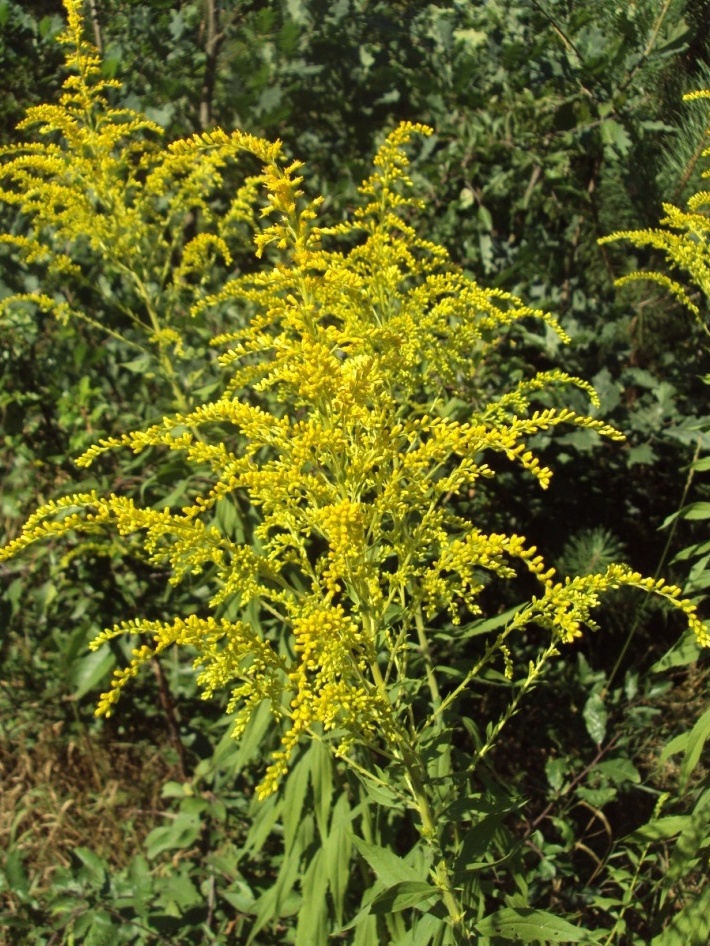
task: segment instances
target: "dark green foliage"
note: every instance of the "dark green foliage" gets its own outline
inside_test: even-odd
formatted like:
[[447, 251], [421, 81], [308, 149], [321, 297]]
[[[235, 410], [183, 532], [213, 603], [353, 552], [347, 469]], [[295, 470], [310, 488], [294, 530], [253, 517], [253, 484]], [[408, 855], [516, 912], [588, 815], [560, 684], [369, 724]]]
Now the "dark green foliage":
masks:
[[47, 100], [55, 95], [59, 85], [57, 78], [62, 56], [55, 39], [63, 24], [61, 3], [20, 3], [15, 0], [1, 0], [0, 5], [0, 140], [4, 142], [8, 140], [16, 123], [22, 118], [27, 105]]

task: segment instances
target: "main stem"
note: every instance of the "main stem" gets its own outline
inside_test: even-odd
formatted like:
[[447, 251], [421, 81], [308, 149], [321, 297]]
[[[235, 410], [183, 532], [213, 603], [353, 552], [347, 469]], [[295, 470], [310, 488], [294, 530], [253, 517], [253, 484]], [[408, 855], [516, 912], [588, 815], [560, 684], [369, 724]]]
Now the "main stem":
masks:
[[[436, 864], [433, 871], [435, 884], [440, 889], [443, 902], [447, 910], [457, 946], [468, 946], [473, 943], [465, 924], [465, 911], [458, 898], [454, 887], [450, 870], [440, 844], [437, 823], [426, 789], [427, 772], [416, 747], [405, 732], [401, 732], [397, 744], [407, 775], [407, 783], [421, 822], [421, 835], [434, 852]], [[435, 709], [441, 707], [441, 699], [424, 625], [421, 609], [415, 611], [415, 621], [419, 645], [425, 663], [427, 682]], [[383, 699], [389, 702], [387, 687], [377, 662], [373, 662], [371, 669], [377, 690]]]
[[439, 841], [436, 821], [426, 792], [424, 768], [417, 752], [405, 742], [402, 748], [402, 758], [407, 773], [410, 790], [421, 820], [422, 836], [435, 851], [436, 865], [434, 869], [434, 878], [436, 886], [441, 890], [442, 899], [449, 915], [457, 946], [468, 946], [473, 942], [465, 924], [465, 911], [460, 903], [453, 885], [452, 878], [446, 859], [443, 855]]

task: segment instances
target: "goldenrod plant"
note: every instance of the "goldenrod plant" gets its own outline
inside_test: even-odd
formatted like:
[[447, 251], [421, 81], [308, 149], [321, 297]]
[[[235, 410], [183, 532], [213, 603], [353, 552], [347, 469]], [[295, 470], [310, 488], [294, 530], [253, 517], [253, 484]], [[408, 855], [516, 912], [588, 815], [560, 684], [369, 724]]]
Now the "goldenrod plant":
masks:
[[[689, 197], [685, 210], [669, 202], [663, 204], [664, 217], [660, 220], [659, 228], [617, 231], [599, 240], [601, 245], [624, 239], [639, 247], [650, 247], [661, 252], [673, 273], [681, 273], [689, 278], [695, 289], [706, 302], [710, 294], [710, 277], [708, 273], [708, 261], [707, 242], [710, 226], [707, 209], [710, 204], [710, 191], [701, 190]], [[658, 284], [680, 301], [694, 316], [705, 332], [709, 332], [706, 315], [702, 312], [697, 300], [679, 280], [661, 270], [637, 270], [615, 280], [618, 287], [634, 282], [649, 280]], [[699, 90], [685, 95], [683, 100], [689, 102], [710, 99], [710, 90]], [[710, 148], [704, 148], [700, 157], [710, 157]], [[710, 169], [702, 173], [703, 178], [710, 178]]]
[[[676, 941], [705, 942], [710, 934], [708, 919], [710, 888], [702, 864], [707, 860], [710, 787], [707, 771], [698, 766], [710, 734], [710, 710], [700, 694], [701, 709], [692, 725], [684, 718], [685, 728], [666, 743], [659, 755], [660, 766], [676, 755], [683, 756], [677, 767], [677, 798], [671, 799], [669, 792], [660, 796], [651, 819], [628, 839], [626, 854], [634, 869], [629, 871], [625, 860], [609, 872], [623, 892], [622, 899], [609, 901], [607, 907], [616, 920], [604, 943], [610, 945], [626, 926], [626, 918], [644, 876], [643, 868], [654, 860], [654, 842], [666, 842], [669, 852], [664, 870], [650, 883], [650, 899], [657, 913], [671, 919], [653, 942], [659, 946], [669, 946]], [[617, 231], [599, 241], [604, 244], [626, 239], [636, 246], [661, 252], [670, 272], [659, 269], [634, 271], [616, 280], [617, 286], [646, 281], [657, 284], [687, 308], [702, 331], [709, 335], [707, 308], [710, 297], [710, 277], [708, 248], [710, 192], [702, 188], [691, 196], [683, 209], [670, 202], [662, 204], [664, 214], [657, 228]], [[678, 510], [666, 518], [664, 526], [671, 527], [663, 558], [671, 549], [679, 520], [708, 521], [710, 509], [706, 501], [687, 502], [695, 476], [710, 469], [710, 458], [700, 455], [706, 451], [707, 420], [693, 418], [686, 432], [696, 443]], [[675, 557], [675, 564], [692, 563], [684, 591], [697, 606], [706, 601], [709, 581], [707, 533], [701, 534], [698, 541], [682, 549]], [[696, 642], [688, 638], [656, 662], [654, 672], [696, 664], [700, 655]], [[687, 178], [697, 159], [710, 158], [710, 125], [706, 124], [700, 141], [682, 178]], [[710, 90], [699, 90], [683, 96], [688, 103], [710, 99]], [[710, 168], [701, 172], [701, 179], [710, 178]], [[629, 634], [629, 641], [638, 626], [636, 621]]]
[[[58, 38], [65, 46], [67, 74], [59, 102], [30, 107], [17, 130], [33, 136], [0, 149], [0, 200], [17, 208], [25, 225], [19, 231], [0, 234], [0, 242], [16, 252], [19, 264], [30, 267], [43, 288], [9, 294], [0, 301], [0, 319], [19, 309], [36, 308], [65, 322], [76, 318], [129, 347], [141, 372], [154, 372], [167, 386], [175, 406], [187, 407], [187, 394], [208, 363], [195, 364], [195, 348], [203, 350], [204, 334], [189, 316], [191, 305], [209, 288], [214, 273], [232, 266], [234, 249], [251, 244], [255, 185], [245, 167], [234, 168], [236, 141], [216, 132], [211, 148], [193, 152], [163, 146], [163, 127], [127, 107], [112, 107], [108, 99], [118, 80], [104, 78], [97, 50], [84, 39], [80, 3], [68, 2], [66, 29]], [[235, 173], [241, 173], [244, 181], [215, 212], [215, 207]]]
[[[308, 864], [297, 944], [321, 942], [339, 927], [355, 944], [488, 942], [487, 936], [531, 941], [594, 941], [593, 934], [530, 905], [523, 876], [502, 901], [493, 882], [516, 851], [503, 826], [505, 807], [490, 807], [483, 762], [550, 662], [594, 624], [592, 613], [603, 593], [626, 585], [656, 596], [684, 615], [701, 647], [710, 644], [708, 630], [678, 588], [619, 565], [562, 581], [522, 535], [487, 530], [485, 498], [473, 506], [479, 519], [464, 515], [460, 498], [481, 494], [502, 464], [518, 465], [546, 489], [552, 474], [529, 442], [560, 425], [574, 425], [618, 441], [622, 435], [599, 418], [553, 403], [571, 385], [599, 404], [590, 385], [557, 369], [533, 373], [509, 386], [485, 371], [502, 339], [537, 323], [568, 341], [555, 318], [500, 290], [483, 288], [450, 261], [445, 250], [419, 236], [407, 150], [414, 138], [431, 134], [427, 126], [404, 122], [385, 139], [350, 217], [332, 226], [320, 221], [321, 201], [302, 192], [301, 164], [285, 157], [281, 144], [218, 129], [167, 145], [124, 150], [120, 168], [110, 156], [116, 142], [135, 132], [158, 138], [158, 130], [139, 117], [118, 115], [107, 104], [95, 52], [83, 39], [79, 0], [67, 0], [70, 79], [61, 106], [33, 109], [30, 118], [70, 139], [79, 132], [70, 110], [95, 115], [72, 150], [50, 141], [10, 157], [16, 200], [37, 223], [35, 238], [12, 241], [30, 260], [47, 261], [51, 273], [78, 275], [82, 247], [122, 272], [144, 304], [139, 318], [186, 403], [177, 356], [161, 340], [181, 342], [174, 316], [188, 275], [204, 287], [189, 304], [194, 320], [216, 311], [228, 329], [214, 339], [227, 380], [220, 396], [184, 408], [143, 429], [101, 440], [76, 461], [85, 468], [107, 451], [177, 451], [195, 473], [181, 506], [146, 506], [128, 492], [75, 494], [44, 504], [28, 519], [21, 534], [0, 551], [0, 563], [38, 542], [79, 537], [95, 546], [118, 533], [176, 585], [200, 574], [212, 592], [169, 620], [127, 619], [98, 635], [93, 648], [127, 637], [132, 651], [98, 704], [97, 714], [111, 715], [126, 684], [155, 656], [176, 644], [191, 653], [205, 698], [226, 689], [235, 739], [245, 738], [268, 712], [281, 742], [264, 764], [257, 796], [268, 805], [313, 744], [339, 779], [347, 772], [362, 785], [362, 801], [346, 797], [339, 812], [349, 831], [340, 851], [327, 841]], [[255, 249], [262, 266], [209, 290], [213, 252], [228, 255], [226, 234], [236, 219], [256, 226]], [[177, 246], [165, 244], [163, 278], [153, 285], [143, 271], [142, 246], [159, 236], [172, 220], [197, 208], [214, 229]], [[202, 194], [226, 161], [245, 157], [261, 165], [220, 215]], [[490, 718], [467, 719], [461, 701], [492, 682], [509, 695], [506, 704]], [[520, 582], [517, 607], [487, 611], [485, 590], [495, 582]], [[347, 894], [351, 844], [370, 882], [357, 912]], [[381, 846], [378, 821], [401, 825], [398, 849]], [[70, 303], [39, 293], [26, 299], [70, 317]], [[236, 502], [245, 513], [235, 528], [222, 528], [219, 510]], [[97, 179], [89, 178], [81, 154], [102, 152]], [[518, 658], [522, 639], [540, 641], [535, 660]], [[326, 856], [340, 864], [337, 874], [322, 869]], [[50, 184], [61, 166], [66, 185]], [[294, 877], [302, 862], [287, 865]]]

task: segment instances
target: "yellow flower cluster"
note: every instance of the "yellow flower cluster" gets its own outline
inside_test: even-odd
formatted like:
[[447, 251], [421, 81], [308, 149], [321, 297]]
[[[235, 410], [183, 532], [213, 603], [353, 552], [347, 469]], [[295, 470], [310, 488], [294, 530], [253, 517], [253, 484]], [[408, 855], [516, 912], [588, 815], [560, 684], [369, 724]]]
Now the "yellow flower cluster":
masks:
[[[229, 687], [239, 735], [258, 703], [267, 699], [277, 720], [286, 717], [286, 733], [259, 792], [263, 796], [276, 789], [299, 739], [310, 732], [335, 740], [335, 751], [345, 755], [358, 742], [381, 747], [409, 730], [415, 684], [405, 676], [425, 649], [423, 620], [443, 622], [453, 636], [458, 621], [481, 614], [480, 591], [490, 579], [512, 580], [522, 568], [540, 581], [540, 595], [521, 608], [493, 644], [511, 675], [515, 661], [510, 636], [532, 622], [549, 628], [554, 640], [564, 642], [578, 636], [603, 590], [626, 583], [660, 595], [686, 614], [701, 644], [709, 642], [703, 624], [678, 591], [621, 568], [557, 585], [537, 550], [518, 535], [489, 534], [456, 512], [454, 501], [494, 474], [486, 459], [492, 452], [524, 468], [546, 487], [551, 474], [528, 445], [531, 437], [564, 423], [585, 427], [615, 439], [621, 435], [600, 420], [563, 408], [535, 408], [538, 393], [572, 384], [596, 398], [587, 384], [558, 370], [534, 374], [479, 407], [454, 407], [451, 394], [483, 365], [502, 334], [533, 318], [565, 338], [553, 316], [531, 309], [510, 294], [483, 288], [450, 263], [445, 250], [419, 237], [409, 221], [416, 206], [406, 150], [415, 134], [430, 134], [426, 127], [403, 122], [385, 141], [361, 190], [362, 205], [338, 227], [318, 226], [319, 199], [305, 199], [298, 164], [281, 161], [281, 148], [240, 133], [215, 132], [169, 146], [165, 155], [146, 158], [141, 189], [161, 193], [173, 186], [174, 206], [190, 207], [199, 190], [236, 152], [249, 151], [265, 164], [260, 177], [250, 178], [214, 231], [185, 246], [176, 279], [199, 273], [213, 251], [228, 259], [227, 231], [237, 214], [266, 220], [254, 243], [268, 263], [261, 271], [233, 277], [195, 302], [193, 314], [219, 309], [235, 328], [218, 339], [229, 381], [218, 399], [174, 415], [147, 429], [100, 442], [78, 461], [86, 466], [107, 449], [178, 450], [209, 484], [180, 509], [145, 509], [126, 496], [79, 495], [45, 506], [30, 518], [21, 536], [0, 552], [0, 562], [40, 539], [76, 532], [100, 537], [109, 528], [139, 538], [149, 562], [170, 567], [172, 582], [203, 571], [214, 588], [208, 614], [165, 623], [125, 622], [101, 636], [97, 644], [115, 634], [148, 634], [154, 644], [138, 647], [98, 709], [108, 713], [124, 685], [151, 656], [173, 643], [194, 648], [205, 693]], [[240, 540], [219, 527], [219, 508], [236, 501], [248, 503], [258, 524]], [[105, 227], [124, 226], [130, 216], [140, 243], [145, 235], [125, 201], [107, 208]], [[209, 157], [193, 175], [194, 157]], [[126, 266], [142, 265], [130, 254]]]
[[[162, 146], [163, 128], [139, 113], [110, 105], [111, 91], [120, 83], [103, 78], [98, 52], [84, 37], [80, 0], [65, 0], [68, 22], [59, 40], [65, 45], [68, 74], [58, 104], [31, 106], [17, 129], [31, 136], [27, 140], [0, 148], [0, 201], [17, 208], [23, 215], [27, 232], [0, 234], [0, 241], [38, 271], [44, 292], [11, 294], [0, 300], [0, 317], [19, 307], [34, 306], [63, 320], [78, 319], [123, 341], [158, 362], [156, 375], [170, 379], [176, 406], [187, 406], [187, 385], [181, 384], [171, 359], [187, 357], [186, 336], [202, 348], [207, 336], [189, 314], [215, 287], [215, 276], [231, 264], [234, 248], [248, 249], [258, 226], [257, 194], [263, 185], [259, 162], [270, 163], [272, 175], [280, 175], [280, 146], [241, 132], [229, 134], [219, 130]], [[227, 207], [216, 214], [212, 197], [217, 190], [234, 193]], [[74, 301], [91, 293], [90, 313]], [[120, 299], [114, 290], [120, 280]]]
[[[710, 299], [710, 272], [708, 256], [708, 241], [710, 237], [710, 192], [702, 190], [690, 197], [684, 210], [670, 203], [663, 203], [664, 216], [660, 221], [660, 228], [615, 232], [599, 240], [601, 245], [622, 239], [630, 240], [636, 246], [649, 246], [660, 251], [664, 256], [672, 271], [683, 273], [702, 294], [706, 300]], [[676, 279], [662, 272], [641, 270], [625, 275], [616, 281], [619, 286], [637, 281], [650, 280], [662, 286], [690, 310], [704, 329], [710, 331], [700, 308], [692, 298], [687, 288]], [[684, 95], [684, 101], [710, 99], [710, 90], [701, 90]], [[706, 147], [702, 153], [702, 157], [710, 157], [710, 147]], [[710, 168], [702, 172], [702, 178], [710, 178]], [[710, 127], [705, 134], [710, 140]]]
[[389, 704], [377, 693], [367, 671], [375, 657], [373, 641], [367, 639], [364, 629], [347, 615], [341, 606], [325, 606], [317, 600], [302, 608], [301, 613], [293, 621], [294, 649], [297, 658], [288, 676], [290, 688], [294, 695], [290, 704], [291, 727], [282, 740], [283, 748], [276, 753], [259, 791], [262, 798], [271, 793], [286, 772], [291, 754], [301, 737], [317, 723], [327, 732], [337, 728], [343, 731], [335, 751], [344, 756], [356, 739], [369, 743], [378, 734], [392, 731]]
[[354, 595], [368, 583], [368, 578], [372, 577], [372, 569], [368, 569], [362, 553], [365, 546], [365, 518], [361, 504], [345, 499], [337, 503], [318, 510], [320, 527], [329, 545], [329, 552], [320, 576], [328, 592], [334, 595], [343, 588], [343, 584], [347, 585]]

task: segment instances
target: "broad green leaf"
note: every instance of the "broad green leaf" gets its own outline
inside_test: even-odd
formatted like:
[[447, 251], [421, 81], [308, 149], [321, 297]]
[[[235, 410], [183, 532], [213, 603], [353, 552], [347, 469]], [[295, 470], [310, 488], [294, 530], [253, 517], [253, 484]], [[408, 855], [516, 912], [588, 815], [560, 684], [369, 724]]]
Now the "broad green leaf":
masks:
[[378, 894], [370, 905], [370, 911], [375, 914], [389, 914], [419, 905], [425, 902], [431, 902], [432, 898], [441, 897], [441, 891], [436, 887], [428, 883], [419, 881], [397, 883]]
[[670, 27], [658, 42], [656, 47], [656, 51], [666, 56], [674, 52], [678, 52], [686, 48], [688, 44], [687, 41], [689, 30], [688, 24], [682, 16], [670, 18]]
[[606, 119], [601, 123], [600, 130], [602, 140], [604, 144], [612, 147], [621, 155], [626, 155], [631, 147], [632, 142], [628, 133], [622, 124], [614, 119]]
[[350, 832], [350, 826], [352, 818], [348, 796], [344, 791], [334, 806], [329, 833], [324, 842], [323, 851], [323, 868], [329, 878], [329, 887], [337, 923], [342, 926], [345, 907], [345, 899], [349, 881], [352, 850], [352, 842]]
[[183, 864], [179, 873], [174, 870], [166, 876], [158, 878], [155, 885], [158, 895], [158, 900], [167, 908], [173, 906], [179, 913], [183, 913], [189, 909], [202, 903], [204, 898], [193, 882], [188, 873], [190, 869], [189, 864]]
[[137, 855], [131, 862], [128, 869], [126, 879], [126, 888], [124, 895], [131, 898], [132, 905], [138, 917], [145, 921], [149, 910], [149, 904], [152, 891], [152, 878], [147, 861], [142, 855]]
[[504, 908], [476, 923], [475, 930], [482, 935], [498, 937], [519, 942], [532, 943], [597, 943], [601, 940], [591, 932], [573, 925], [567, 921], [544, 911], [529, 909], [520, 909]]
[[22, 898], [29, 892], [29, 879], [23, 863], [21, 854], [18, 848], [13, 848], [7, 856], [4, 868], [4, 872], [7, 883], [10, 890]]
[[627, 463], [629, 466], [638, 465], [650, 465], [656, 460], [656, 455], [649, 443], [643, 443], [629, 449], [627, 455]]
[[196, 813], [187, 813], [182, 811], [167, 825], [156, 828], [148, 834], [144, 842], [146, 855], [151, 860], [164, 851], [185, 849], [191, 847], [200, 835], [201, 825], [200, 816]]
[[597, 745], [601, 744], [605, 737], [608, 714], [603, 699], [599, 693], [592, 693], [586, 703], [583, 712], [583, 716], [588, 734]]
[[240, 913], [252, 913], [255, 900], [254, 893], [246, 882], [242, 880], [237, 880], [232, 883], [228, 889], [221, 892], [221, 896]]
[[473, 191], [470, 187], [466, 186], [461, 191], [459, 195], [459, 205], [461, 209], [466, 210], [474, 204], [475, 200], [475, 195]]
[[651, 841], [665, 840], [679, 835], [689, 821], [690, 815], [672, 815], [652, 820], [635, 831], [628, 840]]
[[684, 632], [679, 641], [658, 660], [650, 669], [652, 673], [663, 673], [672, 667], [685, 666], [696, 661], [701, 651], [694, 633], [689, 629]]
[[73, 664], [72, 683], [74, 687], [72, 697], [76, 700], [80, 699], [92, 690], [99, 686], [115, 666], [116, 662], [115, 656], [106, 644], [97, 650], [88, 654]]
[[710, 518], [710, 502], [702, 502], [698, 501], [690, 504], [680, 511], [680, 517], [691, 520], [704, 520]]
[[493, 228], [493, 219], [491, 213], [482, 203], [478, 208], [478, 215], [479, 221], [485, 231], [490, 232]]
[[402, 882], [421, 882], [422, 876], [402, 859], [389, 850], [367, 842], [357, 837], [353, 837], [353, 843], [359, 852], [376, 874], [379, 880], [389, 887]]
[[503, 812], [497, 812], [484, 817], [466, 833], [461, 848], [454, 865], [454, 872], [458, 880], [459, 875], [478, 870], [487, 865], [484, 856], [490, 845], [492, 839], [503, 818]]
[[545, 773], [551, 788], [555, 791], [559, 791], [564, 783], [565, 776], [568, 771], [569, 767], [567, 760], [562, 757], [549, 757], [545, 765]]
[[620, 785], [626, 782], [630, 782], [634, 784], [640, 783], [641, 777], [637, 769], [629, 759], [620, 757], [603, 761], [595, 766], [595, 770], [601, 773], [616, 785]]
[[324, 852], [322, 848], [317, 850], [301, 881], [301, 887], [304, 906], [299, 912], [295, 940], [295, 946], [314, 946], [321, 943], [325, 944], [328, 936], [328, 901], [326, 896], [329, 884], [329, 877], [327, 872], [324, 868]]

